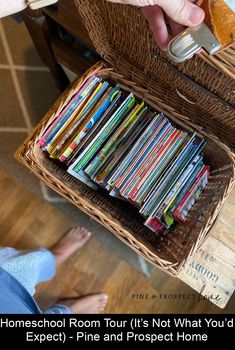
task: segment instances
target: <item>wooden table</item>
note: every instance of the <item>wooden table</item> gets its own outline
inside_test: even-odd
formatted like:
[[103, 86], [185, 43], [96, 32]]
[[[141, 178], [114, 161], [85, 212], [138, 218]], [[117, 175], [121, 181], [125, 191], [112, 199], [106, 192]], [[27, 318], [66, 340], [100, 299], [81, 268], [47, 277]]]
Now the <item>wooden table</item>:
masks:
[[[58, 86], [62, 91], [68, 86], [69, 82], [59, 63], [61, 63], [72, 71], [79, 75], [86, 71], [94, 63], [96, 56], [93, 56], [91, 60], [88, 54], [84, 55], [84, 52], [95, 52], [93, 45], [78, 13], [73, 1], [61, 0], [57, 4], [46, 9], [34, 12], [26, 10], [23, 15], [25, 23], [43, 61], [49, 68]], [[235, 188], [226, 202], [216, 224], [212, 230], [209, 237], [194, 256], [190, 259], [182, 272], [180, 273], [179, 278], [203, 295], [205, 295], [214, 303], [223, 309], [233, 293], [235, 288], [235, 235], [234, 231], [235, 225]], [[70, 40], [65, 36], [69, 33]]]

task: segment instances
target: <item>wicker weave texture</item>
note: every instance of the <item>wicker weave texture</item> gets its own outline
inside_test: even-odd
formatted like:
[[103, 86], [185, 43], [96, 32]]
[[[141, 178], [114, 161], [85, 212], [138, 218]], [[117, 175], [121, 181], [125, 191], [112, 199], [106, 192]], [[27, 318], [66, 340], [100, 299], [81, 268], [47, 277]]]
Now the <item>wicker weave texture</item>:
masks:
[[[161, 99], [152, 95], [149, 91], [140, 87], [103, 63], [99, 63], [93, 67], [78, 81], [70, 89], [65, 92], [17, 152], [16, 156], [23, 163], [36, 175], [49, 186], [69, 200], [79, 208], [113, 232], [116, 236], [155, 265], [174, 275], [178, 273], [187, 260], [199, 247], [213, 225], [225, 199], [234, 184], [235, 172], [235, 166], [234, 157], [229, 148], [215, 138], [170, 107]], [[137, 97], [143, 99], [151, 106], [158, 110], [164, 111], [170, 118], [180, 126], [184, 126], [189, 130], [196, 130], [200, 136], [205, 137], [207, 144], [205, 151], [206, 160], [211, 166], [213, 170], [208, 186], [192, 209], [187, 225], [177, 225], [160, 238], [143, 226], [143, 220], [134, 207], [112, 198], [104, 191], [94, 191], [72, 177], [57, 163], [49, 159], [40, 149], [38, 145], [39, 140], [49, 125], [58, 115], [88, 77], [96, 72], [105, 78], [117, 82], [128, 91], [133, 91]]]
[[[148, 25], [140, 10], [132, 6], [110, 3], [105, 0], [75, 0], [79, 11], [89, 32], [91, 39], [102, 57], [114, 67], [118, 68], [125, 76], [139, 85], [148, 89], [150, 93], [164, 99], [164, 103], [173, 108], [178, 108], [178, 112], [215, 135], [226, 144], [235, 149], [235, 111], [234, 107], [235, 101], [235, 51], [232, 47], [211, 58], [205, 55], [197, 56], [181, 65], [172, 65], [166, 58], [165, 53], [158, 50]], [[153, 53], [157, 53], [157, 57], [153, 57]]]

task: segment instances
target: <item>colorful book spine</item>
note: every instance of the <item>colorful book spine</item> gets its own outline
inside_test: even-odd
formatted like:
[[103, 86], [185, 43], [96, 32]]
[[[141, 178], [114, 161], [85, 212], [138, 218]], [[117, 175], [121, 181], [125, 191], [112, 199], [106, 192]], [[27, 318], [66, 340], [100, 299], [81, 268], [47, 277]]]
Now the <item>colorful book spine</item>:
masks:
[[67, 126], [67, 130], [65, 133], [61, 138], [59, 142], [55, 145], [54, 146], [51, 144], [47, 146], [47, 149], [50, 154], [52, 158], [56, 158], [57, 159], [58, 152], [68, 139], [85, 119], [87, 114], [91, 109], [98, 101], [106, 90], [108, 88], [109, 84], [108, 82], [103, 82], [105, 83], [100, 83], [85, 106], [84, 106], [82, 110], [75, 118], [72, 125], [68, 128]]
[[199, 175], [194, 184], [190, 189], [180, 204], [174, 212], [173, 214], [176, 220], [182, 222], [182, 223], [186, 221], [186, 218], [189, 211], [190, 210], [204, 188], [205, 188], [209, 178], [210, 174], [210, 168], [209, 166], [205, 166], [201, 173]]
[[128, 168], [132, 162], [135, 158], [136, 153], [137, 155], [146, 144], [152, 136], [153, 134], [153, 130], [156, 130], [158, 126], [162, 121], [163, 117], [159, 115], [153, 115], [153, 119], [150, 123], [147, 128], [143, 133], [143, 134], [130, 150], [121, 163], [119, 167], [115, 172], [109, 181], [109, 185], [111, 186], [115, 186], [119, 187], [125, 177], [125, 174]]
[[156, 206], [160, 205], [166, 194], [167, 190], [170, 190], [176, 180], [177, 180], [179, 172], [186, 166], [185, 162], [191, 159], [187, 156], [192, 154], [193, 144], [195, 138], [194, 134], [188, 141], [186, 145], [182, 147], [181, 151], [177, 156], [174, 161], [171, 165], [169, 170], [167, 171], [165, 175], [153, 190], [150, 196], [143, 206], [140, 211], [144, 216], [149, 216]]
[[154, 217], [152, 217], [148, 218], [145, 222], [144, 225], [149, 228], [149, 229], [155, 233], [159, 234], [159, 235], [163, 234], [166, 229], [166, 228], [158, 219]]
[[91, 76], [88, 80], [76, 94], [72, 99], [70, 103], [67, 106], [55, 120], [48, 129], [39, 142], [40, 146], [43, 147], [49, 143], [68, 119], [72, 113], [73, 113], [83, 100], [87, 97], [90, 92], [95, 86], [96, 84], [100, 82], [100, 78], [96, 76]]
[[102, 105], [94, 115], [88, 122], [81, 131], [76, 137], [66, 150], [65, 150], [63, 154], [59, 159], [61, 162], [65, 162], [72, 153], [77, 147], [81, 141], [82, 141], [89, 131], [98, 121], [104, 112], [106, 110], [120, 90], [121, 89], [117, 86], [112, 93], [105, 101]]
[[150, 138], [144, 147], [141, 148], [134, 158], [134, 159], [130, 164], [126, 171], [122, 176], [115, 184], [115, 187], [119, 188], [119, 189], [126, 198], [128, 192], [130, 188], [134, 186], [134, 179], [137, 175], [138, 169], [142, 169], [142, 165], [143, 163], [151, 152], [153, 148], [157, 141], [163, 139], [169, 132], [173, 131], [171, 124], [168, 120], [164, 119], [162, 122], [158, 127], [152, 134]]
[[118, 123], [122, 117], [126, 115], [128, 112], [133, 106], [135, 102], [135, 98], [134, 98], [133, 94], [130, 94], [110, 119], [110, 120], [101, 130], [89, 146], [88, 149], [85, 149], [75, 162], [72, 164], [68, 170], [69, 173], [76, 177], [76, 173], [78, 173], [83, 167], [87, 165], [87, 164], [96, 153], [99, 149], [103, 143], [111, 134], [112, 130], [114, 130], [116, 125], [118, 125]]
[[152, 168], [150, 173], [146, 175], [140, 187], [139, 192], [136, 198], [141, 205], [146, 201], [148, 200], [148, 198], [151, 194], [152, 190], [157, 184], [167, 171], [169, 165], [173, 160], [176, 155], [184, 142], [185, 142], [186, 136], [185, 134], [181, 132], [177, 137], [174, 144], [172, 146], [165, 155], [165, 156], [161, 158], [157, 164], [155, 163]]
[[176, 221], [183, 223], [190, 217], [189, 212], [197, 199], [207, 184], [210, 173], [210, 167], [204, 165], [202, 151], [206, 141], [189, 132], [180, 130], [171, 120], [163, 114], [153, 111], [141, 100], [130, 93], [115, 85], [109, 80], [93, 75], [86, 81], [50, 125], [39, 141], [41, 148], [47, 152], [51, 158], [58, 159], [72, 176], [76, 178], [94, 190], [103, 189], [108, 190], [110, 195], [124, 201], [132, 203], [133, 205], [145, 219], [145, 226], [154, 232], [161, 235], [165, 231]]
[[173, 213], [179, 205], [185, 196], [196, 180], [196, 179], [201, 172], [204, 167], [205, 167], [203, 163], [203, 157], [201, 157], [202, 159], [197, 165], [194, 170], [192, 174], [189, 178], [188, 180], [179, 193], [177, 197], [173, 200], [171, 204], [167, 210], [165, 210], [164, 215], [165, 222], [166, 222], [168, 226], [172, 225], [175, 220]]
[[[141, 178], [135, 189], [131, 192], [130, 197], [131, 200], [141, 205], [142, 200], [144, 199], [145, 195], [154, 185], [161, 173], [159, 169], [161, 164], [165, 161], [169, 162], [182, 143], [184, 139], [184, 135], [181, 131], [177, 130], [170, 137], [161, 147], [158, 151], [156, 155], [155, 155], [149, 159], [149, 167], [145, 167], [145, 169], [141, 176]], [[170, 157], [168, 156], [170, 152]], [[143, 189], [142, 191], [141, 193], [141, 189]]]
[[141, 112], [137, 121], [130, 127], [128, 136], [123, 141], [120, 148], [116, 151], [112, 159], [109, 163], [95, 179], [96, 182], [101, 183], [108, 191], [113, 187], [108, 184], [110, 179], [116, 170], [129, 152], [133, 148], [133, 144], [138, 140], [142, 133], [145, 128], [146, 128], [150, 121], [150, 114], [147, 106]]
[[122, 103], [122, 99], [123, 95], [121, 91], [120, 91], [112, 103], [107, 109], [100, 119], [95, 125], [88, 133], [87, 135], [82, 141], [66, 162], [69, 168], [75, 163], [85, 149], [88, 150], [90, 144], [91, 145], [93, 141], [93, 140], [97, 135], [103, 127], [110, 119], [114, 113], [115, 113]]
[[188, 180], [192, 173], [194, 169], [201, 160], [202, 159], [201, 155], [197, 155], [190, 165], [187, 167], [170, 192], [168, 194], [159, 208], [152, 213], [151, 216], [154, 216], [161, 220], [163, 219], [165, 224], [169, 227], [170, 223], [166, 222], [166, 219], [164, 215], [171, 205], [177, 197], [178, 194]]
[[118, 146], [125, 137], [132, 124], [133, 124], [138, 116], [139, 112], [144, 108], [144, 104], [143, 102], [140, 106], [138, 105], [136, 106], [127, 118], [121, 125], [112, 137], [100, 151], [86, 169], [86, 173], [92, 176], [99, 166], [105, 159], [107, 155], [111, 152], [114, 147], [117, 148]]

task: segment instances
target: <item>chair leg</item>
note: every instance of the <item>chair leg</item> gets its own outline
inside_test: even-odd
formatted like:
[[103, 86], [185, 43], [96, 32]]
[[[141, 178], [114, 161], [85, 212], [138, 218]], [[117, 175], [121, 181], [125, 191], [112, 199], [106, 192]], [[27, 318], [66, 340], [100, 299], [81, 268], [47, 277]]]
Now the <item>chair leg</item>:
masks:
[[67, 88], [69, 84], [69, 80], [61, 67], [58, 63], [51, 47], [50, 43], [50, 39], [52, 35], [53, 30], [51, 25], [42, 11], [32, 11], [27, 9], [22, 13], [23, 19], [38, 52], [42, 60], [49, 68], [59, 90], [63, 91]]

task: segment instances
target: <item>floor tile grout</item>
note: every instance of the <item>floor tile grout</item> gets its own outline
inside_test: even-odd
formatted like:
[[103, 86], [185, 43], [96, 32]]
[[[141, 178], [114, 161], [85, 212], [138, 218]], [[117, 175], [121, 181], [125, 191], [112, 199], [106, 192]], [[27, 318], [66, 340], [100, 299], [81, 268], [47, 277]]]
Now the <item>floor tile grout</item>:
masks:
[[0, 21], [0, 35], [2, 39], [2, 44], [5, 51], [6, 56], [8, 63], [10, 67], [10, 71], [12, 76], [13, 82], [18, 99], [24, 118], [28, 130], [29, 132], [32, 128], [31, 120], [30, 119], [25, 102], [23, 97], [18, 79], [14, 65], [10, 49], [4, 29], [2, 24]]
[[[35, 70], [35, 68], [38, 68], [37, 71], [49, 71], [48, 67], [34, 67], [28, 66], [14, 65], [14, 64], [11, 52], [2, 22], [0, 20], [0, 36], [2, 39], [2, 43], [8, 63], [7, 65], [1, 65], [3, 69], [8, 69], [11, 73], [12, 78], [14, 86], [21, 109], [24, 117], [25, 123], [27, 128], [8, 127], [4, 128], [0, 128], [0, 132], [24, 132], [29, 133], [33, 128], [27, 108], [25, 101], [22, 94], [21, 89], [17, 75], [16, 70]], [[50, 197], [47, 190], [40, 185], [41, 192], [45, 200], [50, 201]]]
[[[49, 68], [45, 67], [33, 66], [17, 65], [12, 65], [12, 67], [14, 70], [23, 71], [29, 71], [44, 72], [48, 72], [50, 71]], [[5, 70], [11, 70], [11, 66], [8, 64], [0, 64], [0, 69]]]
[[7, 132], [12, 133], [28, 133], [28, 129], [27, 128], [19, 127], [0, 127], [0, 132], [5, 133], [3, 132], [9, 133]]
[[[5, 37], [8, 51], [7, 51], [5, 45], [3, 50], [9, 52], [8, 53], [7, 60], [10, 64], [0, 64], [0, 70], [7, 72], [9, 81], [16, 79], [18, 84], [11, 88], [11, 94], [20, 91], [20, 95], [17, 95], [17, 98], [14, 97], [15, 103], [19, 100], [25, 107], [27, 114], [30, 119], [30, 127], [29, 129], [25, 118], [25, 123], [28, 127], [0, 127], [1, 137], [9, 143], [7, 132], [9, 133], [9, 137], [15, 138], [19, 137], [20, 138], [24, 137], [24, 134], [29, 132], [33, 123], [31, 119], [30, 109], [30, 105], [27, 104], [28, 101], [24, 99], [24, 95], [23, 94], [25, 82], [21, 83], [18, 75], [20, 71], [35, 71], [38, 76], [44, 72], [49, 72], [48, 67], [30, 66], [17, 64], [18, 62], [14, 55], [14, 51], [10, 44], [11, 44], [10, 38], [6, 35], [8, 35], [7, 29], [3, 25], [3, 34]], [[42, 182], [36, 178], [36, 186], [33, 182], [32, 188], [37, 189], [37, 195], [38, 195], [51, 205], [55, 206], [60, 209], [64, 209], [66, 212], [68, 206], [70, 212], [69, 201], [64, 198], [55, 192], [54, 192]], [[137, 267], [137, 270], [143, 272], [144, 270], [147, 276], [148, 269], [144, 260], [141, 264], [135, 255], [131, 257], [130, 264], [134, 265], [133, 259]], [[119, 256], [129, 262], [129, 252], [128, 254], [128, 258], [126, 258], [127, 254], [120, 249]], [[27, 176], [23, 172], [23, 182], [25, 179], [30, 190], [31, 183]], [[79, 217], [79, 212], [76, 211], [72, 216], [72, 220], [77, 222], [77, 218]], [[89, 219], [89, 224], [92, 228], [94, 225], [94, 232], [96, 229], [95, 222]], [[81, 222], [87, 222], [87, 219], [82, 217]], [[8, 94], [4, 102], [8, 104]], [[13, 153], [11, 149], [10, 157], [13, 158]], [[109, 243], [106, 243], [105, 247], [109, 247]], [[14, 103], [14, 100], [11, 99], [10, 103]], [[43, 85], [42, 87], [42, 97], [43, 95]], [[106, 237], [103, 241], [107, 242]], [[26, 87], [29, 89], [30, 85]], [[1, 37], [1, 31], [0, 33], [0, 39]], [[9, 118], [7, 118], [9, 124]]]

